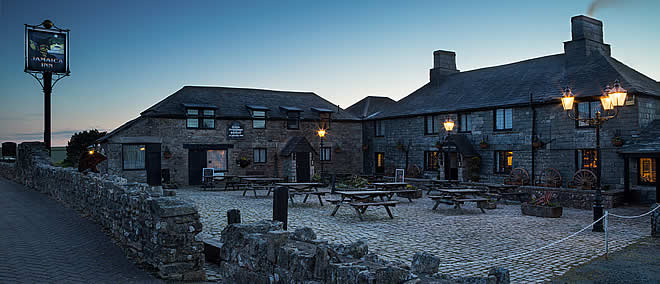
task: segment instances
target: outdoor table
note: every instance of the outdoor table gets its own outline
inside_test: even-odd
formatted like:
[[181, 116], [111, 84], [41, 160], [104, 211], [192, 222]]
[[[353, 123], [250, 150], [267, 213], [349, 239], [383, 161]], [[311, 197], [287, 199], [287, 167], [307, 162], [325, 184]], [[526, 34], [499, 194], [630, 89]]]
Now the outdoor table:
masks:
[[434, 179], [433, 179], [430, 180], [432, 186], [428, 189], [427, 196], [432, 191], [435, 189], [440, 188], [450, 188], [455, 185], [459, 184], [459, 181], [457, 180]]
[[[394, 219], [389, 207], [394, 206], [400, 202], [396, 201], [385, 201], [384, 198], [395, 194], [391, 191], [379, 191], [374, 190], [370, 191], [337, 191], [336, 193], [341, 195], [341, 200], [326, 200], [337, 205], [330, 216], [334, 216], [342, 204], [347, 203], [354, 208], [360, 220], [363, 220], [362, 215], [369, 206], [384, 206], [390, 218]], [[381, 201], [374, 200], [377, 196]]]
[[[470, 195], [479, 195], [485, 192], [481, 190], [477, 189], [438, 189], [443, 195], [428, 196], [435, 201], [434, 206], [432, 210], [436, 210], [440, 203], [453, 204], [455, 209], [460, 209], [460, 204], [467, 202], [475, 202], [479, 205], [489, 200], [487, 198], [477, 197], [470, 197]], [[479, 206], [480, 210], [485, 213], [483, 206]]]
[[370, 184], [375, 187], [378, 190], [394, 190], [399, 188], [401, 189], [405, 189], [408, 184], [409, 183], [401, 182], [379, 182], [375, 183]]
[[225, 190], [228, 190], [230, 187], [234, 189], [239, 189], [243, 186], [247, 187], [248, 186], [248, 182], [244, 180], [247, 178], [262, 178], [267, 176], [259, 175], [239, 175], [237, 176], [231, 176], [231, 178], [227, 179], [225, 185]]
[[282, 181], [282, 179], [280, 178], [258, 177], [251, 177], [247, 178], [243, 178], [248, 184], [248, 186], [244, 189], [243, 194], [244, 197], [247, 191], [247, 190], [252, 189], [254, 193], [255, 198], [257, 197], [256, 190], [257, 187], [261, 187], [270, 191], [274, 185], [274, 183]]
[[[306, 202], [310, 194], [317, 196], [319, 201], [320, 205], [324, 205], [323, 204], [321, 196], [326, 194], [330, 192], [319, 191], [318, 188], [324, 185], [321, 183], [310, 183], [277, 183], [274, 185], [285, 187], [289, 189], [289, 196], [292, 206], [294, 203], [294, 195], [305, 195], [303, 202], [304, 203]], [[267, 196], [270, 194], [271, 190], [269, 189]]]

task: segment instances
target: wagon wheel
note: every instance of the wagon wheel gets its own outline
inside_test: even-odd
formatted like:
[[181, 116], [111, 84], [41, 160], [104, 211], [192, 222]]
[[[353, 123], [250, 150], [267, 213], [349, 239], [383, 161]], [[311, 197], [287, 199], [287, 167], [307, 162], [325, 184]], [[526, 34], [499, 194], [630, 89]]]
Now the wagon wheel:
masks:
[[514, 168], [511, 173], [510, 175], [510, 179], [513, 184], [520, 185], [528, 185], [530, 181], [530, 177], [527, 171], [523, 168]]
[[542, 171], [540, 179], [541, 179], [542, 185], [550, 187], [561, 187], [562, 183], [562, 178], [560, 174], [556, 169], [552, 168], [547, 168]]
[[416, 177], [420, 177], [422, 175], [422, 171], [420, 167], [417, 165], [409, 165], [407, 170], [406, 171], [406, 176], [416, 178]]
[[578, 187], [580, 187], [583, 189], [592, 189], [595, 184], [596, 186], [597, 182], [597, 177], [592, 171], [584, 169], [581, 169], [576, 172], [573, 177], [573, 184]]

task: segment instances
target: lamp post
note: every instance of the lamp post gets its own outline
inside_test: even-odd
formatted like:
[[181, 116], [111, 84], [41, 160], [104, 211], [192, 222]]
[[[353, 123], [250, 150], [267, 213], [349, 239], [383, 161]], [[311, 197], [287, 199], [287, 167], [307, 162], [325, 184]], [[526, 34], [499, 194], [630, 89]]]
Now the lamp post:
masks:
[[320, 173], [321, 178], [323, 177], [323, 173], [324, 171], [323, 167], [324, 163], [323, 162], [324, 158], [323, 147], [323, 140], [326, 133], [325, 129], [322, 128], [317, 131], [317, 134], [320, 138], [320, 147], [319, 151], [320, 155], [319, 154], [320, 159], [319, 159], [321, 166], [321, 175]]
[[[445, 145], [448, 141], [449, 135], [451, 135], [451, 133], [455, 125], [454, 121], [450, 119], [447, 119], [443, 122], [443, 126], [446, 132], [444, 140]], [[452, 168], [446, 164], [446, 163], [450, 163], [449, 151], [448, 153], [443, 153], [444, 159], [445, 157], [445, 177], [447, 180], [451, 180], [451, 173], [447, 170]]]
[[[561, 100], [562, 106], [568, 117], [574, 120], [587, 123], [592, 126], [596, 126], [596, 165], [597, 169], [596, 174], [597, 178], [596, 183], [596, 193], [594, 198], [593, 213], [593, 221], [600, 219], [603, 215], [603, 210], [601, 186], [601, 163], [600, 138], [600, 126], [606, 121], [615, 118], [618, 113], [617, 107], [622, 107], [625, 103], [627, 91], [622, 88], [618, 80], [616, 80], [613, 87], [607, 86], [600, 98], [601, 103], [604, 113], [597, 111], [594, 118], [585, 118], [574, 115], [573, 106], [575, 97], [568, 86], [563, 92]], [[599, 232], [604, 232], [602, 220], [593, 225], [592, 231]]]

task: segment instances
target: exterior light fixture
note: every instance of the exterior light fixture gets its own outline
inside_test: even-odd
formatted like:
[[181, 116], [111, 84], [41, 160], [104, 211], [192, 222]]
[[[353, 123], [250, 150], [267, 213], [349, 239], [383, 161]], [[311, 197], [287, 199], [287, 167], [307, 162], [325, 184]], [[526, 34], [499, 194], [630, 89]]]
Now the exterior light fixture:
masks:
[[453, 129], [455, 124], [453, 120], [449, 119], [448, 119], [444, 121], [443, 124], [444, 127], [447, 132], [451, 132]]
[[614, 83], [613, 87], [607, 90], [606, 89], [607, 95], [610, 99], [614, 107], [620, 107], [624, 105], [626, 100], [627, 92], [624, 88], [622, 88], [620, 83], [618, 79]]
[[95, 151], [94, 149], [90, 149], [89, 151], [89, 155], [93, 155]]
[[571, 91], [572, 90], [568, 87], [567, 86], [563, 92], [563, 95], [561, 99], [562, 104], [563, 108], [565, 111], [572, 110], [573, 108], [574, 101], [575, 97]]
[[138, 150], [142, 151], [145, 151], [145, 147], [142, 147]]
[[326, 133], [325, 129], [319, 129], [317, 132], [318, 136], [322, 138], [326, 135]]
[[600, 98], [602, 107], [603, 107], [603, 110], [608, 111], [613, 109], [614, 107], [612, 99], [607, 94], [603, 94]]

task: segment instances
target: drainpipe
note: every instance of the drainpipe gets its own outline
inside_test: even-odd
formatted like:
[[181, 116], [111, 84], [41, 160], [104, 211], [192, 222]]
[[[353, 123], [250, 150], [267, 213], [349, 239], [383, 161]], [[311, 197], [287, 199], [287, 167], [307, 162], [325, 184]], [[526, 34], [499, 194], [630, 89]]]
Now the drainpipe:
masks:
[[530, 182], [532, 186], [535, 186], [535, 150], [533, 144], [533, 140], [536, 134], [535, 129], [536, 112], [534, 107], [533, 104], [533, 95], [534, 94], [530, 93], [530, 100], [529, 102], [532, 113], [531, 138], [532, 136], [531, 151], [531, 173]]

